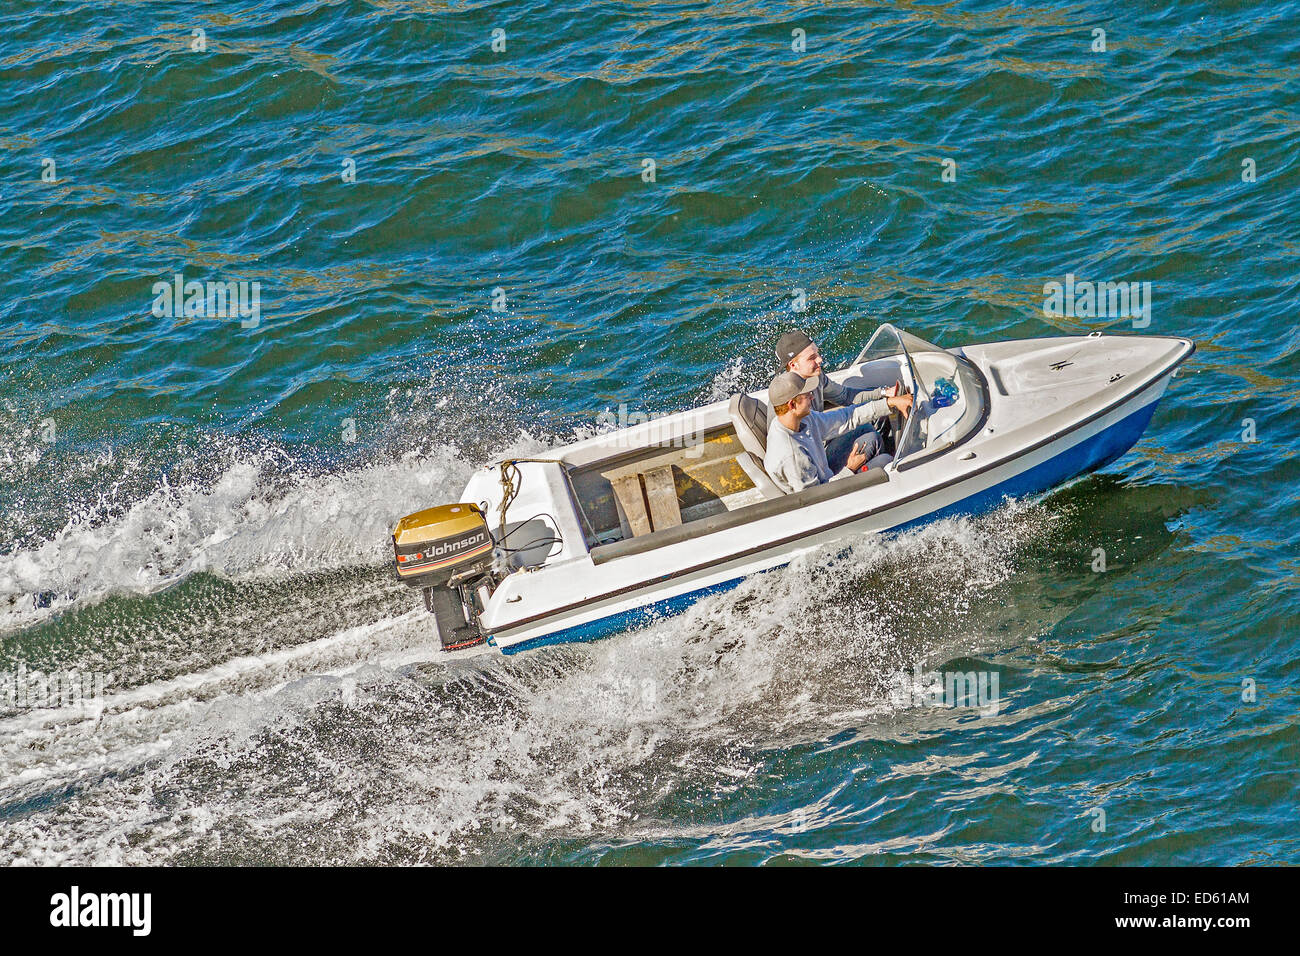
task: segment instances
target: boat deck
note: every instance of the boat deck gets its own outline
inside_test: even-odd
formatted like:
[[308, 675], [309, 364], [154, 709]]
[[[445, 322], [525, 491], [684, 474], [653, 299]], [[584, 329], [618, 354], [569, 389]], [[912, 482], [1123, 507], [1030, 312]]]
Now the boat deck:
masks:
[[568, 476], [591, 535], [590, 546], [611, 543], [698, 521], [765, 500], [736, 459], [744, 450], [733, 427], [729, 425], [705, 433], [697, 439], [670, 444], [630, 449], [627, 453], [569, 469]]

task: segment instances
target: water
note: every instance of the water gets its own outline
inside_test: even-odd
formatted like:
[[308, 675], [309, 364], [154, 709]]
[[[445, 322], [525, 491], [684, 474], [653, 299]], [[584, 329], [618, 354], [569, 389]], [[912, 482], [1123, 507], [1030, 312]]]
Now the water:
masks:
[[[1043, 862], [1173, 864], [1300, 861], [1297, 839], [1297, 374], [1300, 226], [1300, 8], [1296, 3], [1048, 6], [865, 4], [286, 2], [47, 4], [16, 0], [0, 11], [0, 348], [0, 672], [101, 674], [109, 683], [98, 705], [33, 708], [0, 699], [0, 862]], [[764, 383], [776, 334], [795, 320], [841, 362], [884, 320], [943, 344], [1133, 327], [1121, 316], [1045, 316], [1043, 286], [1066, 277], [1151, 283], [1151, 332], [1194, 337], [1199, 347], [1134, 451], [1109, 468], [1041, 500], [808, 559], [631, 634], [512, 658], [441, 655], [416, 598], [391, 580], [386, 536], [398, 515], [457, 496], [470, 470], [499, 453], [540, 451], [589, 431], [602, 410], [673, 411]], [[155, 283], [183, 279], [260, 283], [258, 319], [154, 315]], [[996, 674], [998, 713], [930, 706], [916, 694], [928, 671]]]

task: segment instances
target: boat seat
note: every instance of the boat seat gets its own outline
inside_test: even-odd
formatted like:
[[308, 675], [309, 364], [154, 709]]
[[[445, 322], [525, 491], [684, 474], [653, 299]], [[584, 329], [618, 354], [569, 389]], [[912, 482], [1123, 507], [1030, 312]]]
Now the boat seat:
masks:
[[764, 403], [744, 393], [732, 395], [729, 405], [729, 416], [744, 451], [736, 455], [736, 461], [753, 483], [767, 499], [782, 497], [784, 493], [772, 480], [765, 471], [763, 462], [766, 452], [766, 441], [768, 422], [767, 407]]
[[624, 537], [638, 537], [683, 524], [671, 465], [653, 462], [649, 467], [644, 463], [604, 474], [610, 481], [614, 494], [621, 529]]
[[732, 396], [729, 406], [729, 415], [743, 447], [760, 461], [766, 456], [766, 438], [769, 424], [766, 404], [744, 393], [740, 393]]
[[742, 451], [736, 455], [736, 461], [755, 486], [761, 492], [765, 499], [779, 498], [786, 493], [775, 484], [765, 470], [761, 461], [753, 456], [750, 452]]
[[670, 465], [645, 470], [642, 477], [653, 530], [657, 531], [681, 525], [682, 519], [674, 480]]

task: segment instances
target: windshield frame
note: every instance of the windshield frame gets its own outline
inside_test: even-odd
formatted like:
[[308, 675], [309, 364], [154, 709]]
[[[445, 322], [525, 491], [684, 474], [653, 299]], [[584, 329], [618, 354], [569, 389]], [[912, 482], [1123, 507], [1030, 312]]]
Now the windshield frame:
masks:
[[990, 395], [987, 381], [975, 364], [960, 354], [944, 349], [889, 323], [882, 323], [855, 359], [855, 365], [884, 358], [894, 358], [901, 353], [905, 359], [914, 394], [913, 409], [896, 439], [895, 449], [906, 449], [913, 440], [921, 418], [917, 408], [931, 398], [930, 392], [916, 365], [912, 352], [932, 352], [954, 361], [957, 375], [971, 384], [979, 394], [981, 407], [979, 418], [958, 437], [932, 447], [922, 447], [897, 457], [884, 467], [894, 472], [906, 470], [947, 452], [964, 443], [980, 431], [988, 418]]
[[[901, 353], [906, 360], [909, 374], [913, 384], [913, 388], [921, 392], [923, 398], [929, 398], [929, 393], [919, 375], [906, 344], [903, 331], [889, 323], [882, 323], [871, 337], [855, 359], [852, 365], [858, 365], [881, 358], [891, 358]], [[877, 340], [888, 334], [892, 336], [898, 348], [889, 350], [876, 345]], [[937, 347], [918, 339], [917, 341], [936, 351], [942, 351]], [[877, 349], [882, 353], [870, 358], [871, 353]]]

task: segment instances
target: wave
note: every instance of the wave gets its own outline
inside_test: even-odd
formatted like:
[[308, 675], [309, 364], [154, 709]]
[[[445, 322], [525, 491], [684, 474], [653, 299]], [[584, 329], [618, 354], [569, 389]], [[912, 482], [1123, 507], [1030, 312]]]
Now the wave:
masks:
[[[996, 639], [1000, 588], [1016, 571], [1022, 554], [1051, 531], [1045, 505], [1013, 504], [985, 518], [948, 520], [895, 538], [870, 537], [851, 548], [819, 552], [632, 632], [590, 645], [557, 647], [511, 659], [442, 655], [418, 610], [376, 620], [290, 649], [226, 661], [107, 697], [93, 714], [66, 709], [0, 720], [6, 803], [0, 810], [4, 862], [409, 862], [500, 857], [521, 840], [652, 826], [665, 799], [688, 809], [735, 793], [783, 750], [821, 746], [848, 727], [874, 725], [910, 706], [889, 694], [897, 675], [928, 656], [958, 654]], [[272, 847], [256, 835], [269, 825], [280, 832]]]
[[[251, 451], [232, 446], [208, 452], [215, 478], [190, 478], [174, 485], [164, 472], [151, 489], [133, 500], [115, 484], [95, 501], [71, 512], [61, 528], [43, 539], [0, 556], [0, 634], [35, 625], [62, 612], [84, 607], [114, 593], [153, 595], [200, 571], [235, 579], [274, 577], [362, 565], [373, 566], [385, 561], [392, 525], [404, 514], [458, 495], [476, 465], [453, 446], [436, 447], [334, 472], [312, 472], [278, 448]], [[535, 453], [545, 444], [522, 433], [502, 451], [506, 454]]]

